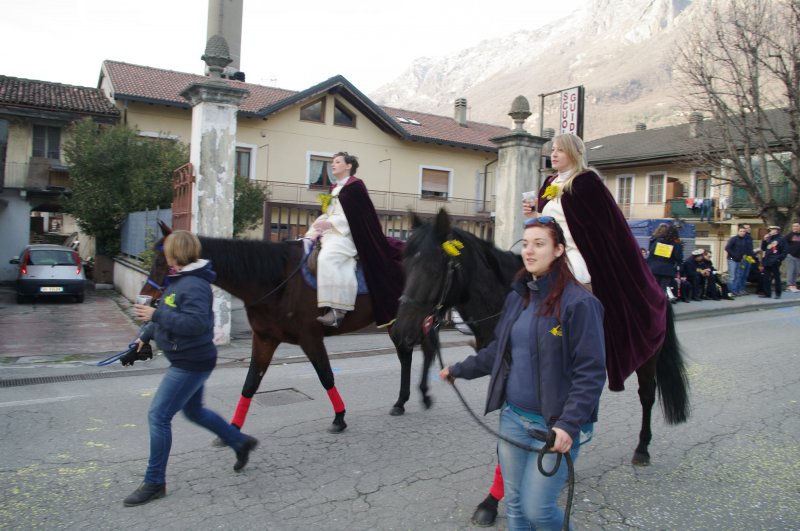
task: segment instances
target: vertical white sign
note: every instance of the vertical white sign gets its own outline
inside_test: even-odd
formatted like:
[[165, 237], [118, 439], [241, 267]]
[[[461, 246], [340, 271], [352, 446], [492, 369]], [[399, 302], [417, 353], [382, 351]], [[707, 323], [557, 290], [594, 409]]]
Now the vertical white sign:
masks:
[[579, 116], [580, 118], [579, 107], [580, 103], [579, 98], [579, 87], [574, 87], [560, 92], [560, 134], [569, 133], [578, 135], [579, 127]]

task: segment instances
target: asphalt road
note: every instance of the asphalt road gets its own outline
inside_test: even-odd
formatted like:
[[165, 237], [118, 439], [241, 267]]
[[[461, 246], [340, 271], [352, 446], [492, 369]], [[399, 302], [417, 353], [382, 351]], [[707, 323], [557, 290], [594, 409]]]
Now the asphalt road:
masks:
[[[335, 436], [325, 431], [334, 415], [311, 367], [306, 363], [285, 363], [272, 366], [252, 407], [245, 430], [262, 440], [244, 473], [233, 473], [234, 452], [210, 446], [211, 434], [176, 416], [166, 498], [138, 508], [124, 508], [120, 501], [140, 483], [148, 452], [146, 412], [161, 371], [133, 371], [121, 377], [0, 387], [0, 431], [4, 447], [0, 457], [0, 529], [314, 529], [337, 530], [408, 529], [431, 530], [472, 529], [469, 519], [476, 504], [486, 495], [495, 462], [495, 440], [471, 420], [446, 383], [433, 384], [434, 408], [424, 411], [415, 393], [403, 417], [390, 417], [387, 413], [397, 393], [398, 365], [394, 353], [334, 359], [337, 385], [347, 406], [348, 430]], [[680, 321], [677, 328], [688, 355], [694, 408], [689, 424], [667, 428], [656, 415], [651, 467], [630, 466], [640, 418], [635, 380], [624, 393], [604, 393], [594, 440], [585, 447], [577, 464], [577, 485], [573, 521], [577, 529], [800, 529], [800, 408], [798, 401], [800, 370], [800, 306]], [[246, 370], [234, 363], [217, 368], [207, 387], [206, 402], [226, 417], [232, 413]], [[457, 383], [476, 409], [482, 409], [487, 379]], [[469, 346], [445, 348], [447, 363], [469, 355]], [[489, 414], [486, 422], [495, 427], [497, 414]], [[506, 528], [502, 509], [497, 528]]]

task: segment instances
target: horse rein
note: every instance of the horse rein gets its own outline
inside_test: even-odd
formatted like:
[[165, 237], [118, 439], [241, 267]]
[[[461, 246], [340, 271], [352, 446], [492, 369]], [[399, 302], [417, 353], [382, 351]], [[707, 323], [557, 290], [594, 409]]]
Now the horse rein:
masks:
[[253, 307], [257, 305], [275, 293], [284, 286], [301, 270], [303, 266], [307, 260], [308, 254], [304, 254], [297, 267], [280, 283], [274, 288], [254, 302], [245, 305], [245, 307]]
[[[537, 430], [529, 430], [529, 434], [534, 438], [544, 442], [543, 446], [538, 449], [504, 436], [487, 425], [474, 411], [467, 402], [453, 380], [447, 379], [465, 409], [478, 425], [493, 436], [527, 452], [538, 453], [537, 466], [540, 473], [548, 478], [556, 474], [561, 464], [562, 456], [566, 459], [568, 474], [568, 490], [562, 530], [569, 531], [569, 520], [573, 503], [575, 478], [574, 473], [574, 464], [570, 453], [551, 452], [556, 454], [556, 462], [552, 469], [548, 471], [544, 469], [543, 460], [545, 456], [554, 445], [556, 436], [554, 430], [550, 429], [546, 434]], [[434, 347], [441, 369], [445, 369], [438, 341], [434, 341]]]

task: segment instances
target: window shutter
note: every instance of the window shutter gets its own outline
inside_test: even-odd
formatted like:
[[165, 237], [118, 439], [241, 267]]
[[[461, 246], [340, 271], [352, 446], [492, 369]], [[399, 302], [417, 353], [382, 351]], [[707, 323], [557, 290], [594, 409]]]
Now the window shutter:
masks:
[[422, 173], [422, 190], [435, 193], [437, 195], [447, 195], [448, 191], [449, 173], [448, 171], [438, 170], [423, 168]]

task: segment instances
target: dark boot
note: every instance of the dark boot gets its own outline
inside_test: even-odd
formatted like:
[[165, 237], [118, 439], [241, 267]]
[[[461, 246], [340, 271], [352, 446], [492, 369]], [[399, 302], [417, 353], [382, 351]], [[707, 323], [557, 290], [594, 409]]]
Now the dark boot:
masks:
[[249, 453], [257, 447], [259, 443], [257, 439], [251, 436], [245, 436], [246, 438], [241, 448], [236, 453], [237, 460], [233, 467], [234, 471], [239, 472], [247, 465], [249, 458]]
[[478, 526], [485, 527], [494, 525], [498, 511], [498, 500], [496, 499], [490, 494], [486, 499], [479, 504], [474, 513], [472, 519], [472, 523]]
[[164, 497], [166, 493], [165, 484], [151, 484], [143, 482], [134, 492], [124, 499], [123, 504], [127, 507], [131, 507], [145, 504], [151, 501]]

